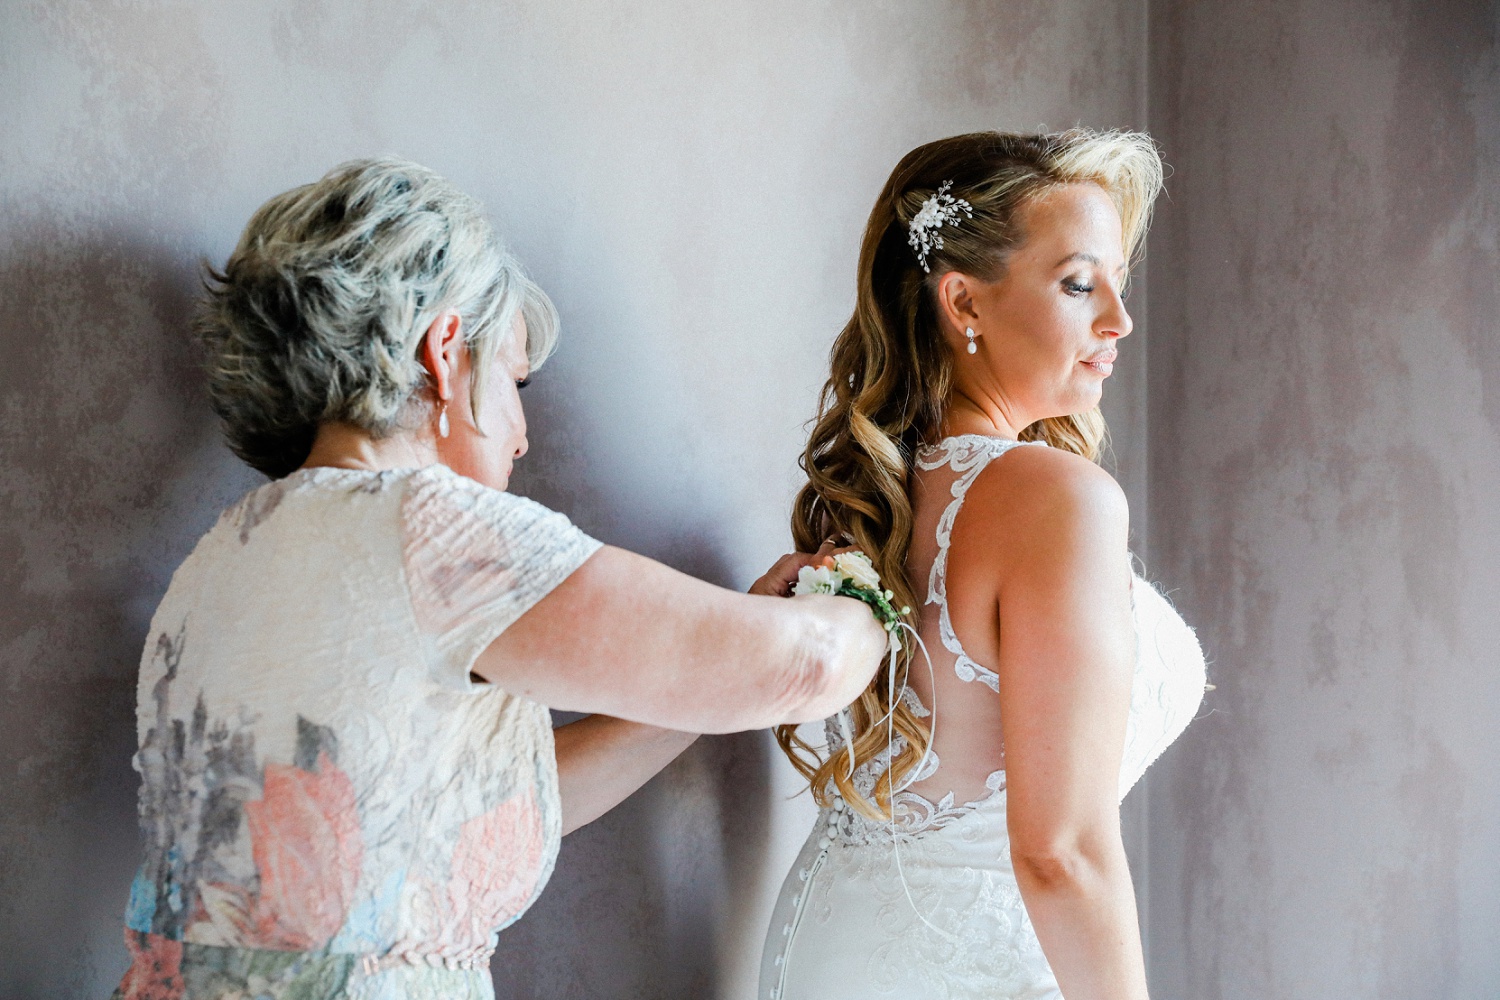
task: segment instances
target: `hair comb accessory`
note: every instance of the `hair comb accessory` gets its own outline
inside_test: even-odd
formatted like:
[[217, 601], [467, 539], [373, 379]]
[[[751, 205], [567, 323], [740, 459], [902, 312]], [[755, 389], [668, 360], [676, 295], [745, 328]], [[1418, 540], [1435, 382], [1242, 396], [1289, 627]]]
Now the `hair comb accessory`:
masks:
[[972, 219], [973, 213], [972, 206], [967, 200], [953, 196], [950, 192], [953, 182], [947, 179], [940, 185], [935, 193], [927, 198], [909, 224], [908, 243], [916, 253], [918, 261], [924, 272], [930, 273], [927, 257], [932, 250], [941, 250], [945, 246], [943, 237], [936, 231], [946, 225], [956, 225], [960, 220], [960, 212]]

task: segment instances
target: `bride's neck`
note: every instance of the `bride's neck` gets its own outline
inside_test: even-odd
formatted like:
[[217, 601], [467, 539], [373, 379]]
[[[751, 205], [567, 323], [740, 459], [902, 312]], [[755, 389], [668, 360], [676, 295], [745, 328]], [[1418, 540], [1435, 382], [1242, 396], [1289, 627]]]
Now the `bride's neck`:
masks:
[[1014, 415], [1007, 412], [1004, 406], [988, 402], [982, 403], [956, 390], [949, 400], [940, 429], [942, 436], [947, 437], [965, 434], [973, 434], [1017, 440], [1026, 423], [1017, 423]]

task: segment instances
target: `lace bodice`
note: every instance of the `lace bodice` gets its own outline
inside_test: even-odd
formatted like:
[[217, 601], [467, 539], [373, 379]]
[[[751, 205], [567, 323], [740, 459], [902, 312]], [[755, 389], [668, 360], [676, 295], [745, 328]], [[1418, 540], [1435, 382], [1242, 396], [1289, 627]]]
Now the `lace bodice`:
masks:
[[965, 651], [953, 628], [947, 600], [947, 569], [954, 525], [969, 490], [989, 463], [1014, 447], [1045, 446], [1044, 442], [1023, 442], [973, 435], [944, 438], [937, 444], [920, 448], [915, 459], [919, 468], [930, 471], [948, 466], [958, 475], [950, 488], [951, 499], [941, 514], [936, 531], [938, 549], [929, 573], [929, 589], [925, 604], [937, 606], [939, 614], [939, 634], [943, 646], [956, 657], [954, 670], [959, 679], [967, 682], [978, 681], [995, 693], [999, 690], [997, 673], [973, 660]]
[[[872, 821], [837, 798], [821, 815], [782, 891], [764, 951], [760, 994], [763, 1000], [804, 1000], [883, 995], [948, 1000], [1062, 1000], [1027, 915], [1011, 866], [1006, 815], [1007, 803], [1003, 751], [977, 797], [940, 794], [934, 800], [909, 789], [894, 797], [894, 821]], [[1126, 742], [1120, 766], [1119, 794], [1122, 799], [1150, 765], [1185, 728], [1201, 704], [1205, 677], [1204, 659], [1193, 632], [1156, 588], [1131, 570], [1131, 606], [1137, 641]], [[966, 434], [944, 440], [917, 453], [919, 467], [927, 471], [950, 469], [954, 477], [936, 526], [937, 549], [928, 577], [927, 606], [937, 610], [937, 635], [943, 652], [933, 651], [943, 698], [992, 697], [1000, 690], [997, 673], [968, 655], [954, 630], [948, 611], [947, 565], [955, 523], [970, 488], [989, 464], [1022, 443]], [[898, 734], [884, 752], [855, 771], [854, 786], [867, 796], [904, 742]], [[943, 765], [933, 754], [913, 780], [930, 787]], [[844, 745], [836, 724], [825, 725], [830, 754]], [[920, 717], [928, 709], [910, 688], [902, 696]], [[944, 703], [940, 697], [931, 716], [941, 733]], [[949, 730], [946, 739], [988, 739]]]

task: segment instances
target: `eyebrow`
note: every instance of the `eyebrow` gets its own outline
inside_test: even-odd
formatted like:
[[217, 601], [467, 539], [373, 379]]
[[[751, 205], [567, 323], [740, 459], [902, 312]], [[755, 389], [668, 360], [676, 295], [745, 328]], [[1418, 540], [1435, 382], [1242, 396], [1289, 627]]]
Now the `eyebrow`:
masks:
[[[1075, 260], [1080, 260], [1098, 266], [1103, 266], [1101, 259], [1092, 254], [1085, 252], [1075, 252], [1064, 257], [1055, 264], [1053, 268], [1057, 268]], [[1123, 264], [1116, 270], [1121, 271], [1127, 270], [1128, 265]]]

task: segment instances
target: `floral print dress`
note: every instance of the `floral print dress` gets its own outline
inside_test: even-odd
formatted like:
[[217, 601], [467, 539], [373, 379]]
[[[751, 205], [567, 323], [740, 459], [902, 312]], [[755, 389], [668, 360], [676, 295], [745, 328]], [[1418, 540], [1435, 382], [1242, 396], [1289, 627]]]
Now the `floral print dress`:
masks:
[[559, 513], [434, 467], [396, 471], [304, 470], [255, 490], [222, 516], [178, 570], [157, 612], [142, 659], [138, 697], [140, 812], [146, 857], [131, 889], [125, 935], [133, 962], [115, 996], [119, 1000], [489, 999], [493, 994], [487, 965], [499, 931], [526, 911], [551, 874], [560, 839], [560, 812], [550, 716], [545, 707], [470, 678], [473, 660], [494, 639], [600, 547]]

